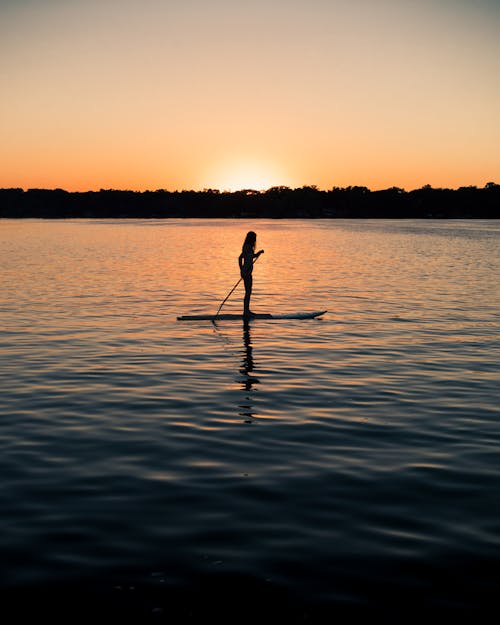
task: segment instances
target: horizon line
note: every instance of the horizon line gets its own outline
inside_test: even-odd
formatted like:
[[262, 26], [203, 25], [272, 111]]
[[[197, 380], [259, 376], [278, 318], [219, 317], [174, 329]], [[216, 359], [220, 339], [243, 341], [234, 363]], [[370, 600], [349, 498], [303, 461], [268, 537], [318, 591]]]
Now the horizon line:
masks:
[[0, 191], [20, 191], [24, 192], [35, 191], [74, 193], [90, 193], [113, 192], [142, 193], [198, 193], [231, 194], [245, 193], [248, 195], [264, 195], [272, 191], [293, 191], [308, 190], [325, 193], [339, 190], [343, 191], [352, 190], [361, 190], [370, 192], [395, 191], [406, 193], [421, 190], [437, 190], [456, 191], [468, 189], [473, 189], [480, 190], [489, 188], [499, 186], [496, 182], [491, 181], [486, 183], [482, 187], [475, 185], [465, 185], [453, 188], [449, 187], [435, 187], [430, 184], [426, 184], [409, 190], [395, 185], [382, 188], [372, 189], [364, 185], [349, 185], [344, 187], [334, 186], [327, 188], [321, 188], [316, 185], [303, 185], [295, 187], [291, 187], [287, 185], [274, 185], [264, 189], [245, 188], [235, 189], [221, 189], [210, 187], [205, 187], [200, 189], [186, 188], [170, 190], [165, 188], [149, 189], [109, 188], [102, 187], [98, 189], [75, 190], [71, 191], [61, 187], [0, 187]]

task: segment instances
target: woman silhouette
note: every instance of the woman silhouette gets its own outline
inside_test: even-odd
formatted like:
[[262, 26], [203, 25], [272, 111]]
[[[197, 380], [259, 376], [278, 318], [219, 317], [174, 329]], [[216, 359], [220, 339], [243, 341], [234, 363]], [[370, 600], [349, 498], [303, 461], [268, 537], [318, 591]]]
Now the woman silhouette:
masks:
[[255, 253], [256, 239], [256, 233], [250, 230], [247, 234], [242, 247], [242, 251], [238, 259], [241, 276], [244, 282], [245, 290], [243, 315], [246, 318], [253, 316], [253, 313], [249, 309], [253, 282], [252, 275], [254, 260], [264, 253], [264, 250], [260, 250], [259, 252]]

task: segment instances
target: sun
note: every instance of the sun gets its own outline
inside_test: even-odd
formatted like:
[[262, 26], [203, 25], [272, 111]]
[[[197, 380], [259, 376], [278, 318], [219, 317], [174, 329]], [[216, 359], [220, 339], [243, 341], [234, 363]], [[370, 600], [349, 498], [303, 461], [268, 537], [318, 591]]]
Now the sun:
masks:
[[213, 188], [223, 191], [228, 191], [232, 192], [242, 190], [248, 190], [263, 191], [275, 186], [287, 185], [285, 173], [276, 164], [257, 159], [244, 158], [246, 159], [229, 159], [214, 166], [207, 172], [205, 188]]

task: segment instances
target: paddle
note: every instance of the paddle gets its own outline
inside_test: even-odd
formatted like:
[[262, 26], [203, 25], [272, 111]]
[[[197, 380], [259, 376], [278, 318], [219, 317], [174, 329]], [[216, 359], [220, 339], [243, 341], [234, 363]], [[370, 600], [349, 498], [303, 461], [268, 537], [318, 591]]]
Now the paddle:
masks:
[[[219, 315], [220, 311], [225, 303], [240, 283], [242, 281], [243, 277], [241, 277], [231, 290], [221, 304], [215, 316], [216, 317]], [[259, 257], [258, 255], [253, 262], [253, 266], [257, 261]]]

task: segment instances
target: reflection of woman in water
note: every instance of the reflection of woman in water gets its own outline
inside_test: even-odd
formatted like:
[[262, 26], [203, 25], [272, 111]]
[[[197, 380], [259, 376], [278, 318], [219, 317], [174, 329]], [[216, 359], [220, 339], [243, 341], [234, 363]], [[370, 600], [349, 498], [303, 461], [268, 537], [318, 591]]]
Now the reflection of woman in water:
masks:
[[242, 251], [238, 259], [241, 277], [243, 278], [245, 288], [244, 307], [243, 315], [247, 318], [253, 315], [249, 308], [253, 282], [252, 275], [254, 260], [264, 253], [264, 250], [255, 253], [256, 239], [256, 233], [250, 230], [247, 234], [242, 247]]
[[244, 418], [245, 423], [251, 424], [256, 416], [254, 413], [254, 403], [252, 396], [253, 386], [259, 383], [259, 379], [253, 375], [254, 365], [252, 350], [252, 345], [250, 333], [250, 324], [248, 319], [244, 319], [243, 324], [243, 332], [244, 346], [242, 366], [239, 370], [244, 378], [237, 380], [240, 382], [242, 389], [245, 393], [243, 403], [238, 405], [241, 410], [238, 414]]

